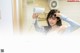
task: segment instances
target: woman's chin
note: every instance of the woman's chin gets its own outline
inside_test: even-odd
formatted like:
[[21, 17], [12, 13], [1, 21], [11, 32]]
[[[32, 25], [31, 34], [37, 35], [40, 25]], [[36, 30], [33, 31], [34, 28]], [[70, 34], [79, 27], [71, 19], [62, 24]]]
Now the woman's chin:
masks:
[[55, 26], [55, 24], [51, 24], [51, 26]]

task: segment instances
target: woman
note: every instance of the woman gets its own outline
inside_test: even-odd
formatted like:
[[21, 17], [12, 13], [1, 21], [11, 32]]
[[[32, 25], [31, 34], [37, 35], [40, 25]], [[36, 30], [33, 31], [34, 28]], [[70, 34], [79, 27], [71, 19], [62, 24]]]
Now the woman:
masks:
[[[37, 21], [38, 15], [37, 14], [33, 14], [33, 19], [35, 19], [34, 25], [36, 30], [42, 32], [46, 33], [50, 32], [54, 32], [66, 34], [71, 32], [79, 28], [80, 26], [80, 24], [79, 24], [67, 17], [61, 14], [60, 11], [56, 10], [51, 10], [48, 14], [46, 19], [48, 26], [40, 27], [39, 26]], [[68, 27], [62, 25], [62, 20], [63, 20], [70, 24], [70, 26], [66, 26]]]

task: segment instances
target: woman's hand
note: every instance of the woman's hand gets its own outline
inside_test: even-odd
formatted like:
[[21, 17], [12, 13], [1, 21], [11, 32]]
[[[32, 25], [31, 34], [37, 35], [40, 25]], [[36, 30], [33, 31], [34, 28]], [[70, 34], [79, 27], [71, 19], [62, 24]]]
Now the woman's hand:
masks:
[[37, 19], [39, 15], [40, 14], [34, 13], [33, 13], [32, 17], [33, 19]]
[[61, 13], [56, 12], [55, 15], [56, 13], [56, 17], [60, 17], [61, 15]]

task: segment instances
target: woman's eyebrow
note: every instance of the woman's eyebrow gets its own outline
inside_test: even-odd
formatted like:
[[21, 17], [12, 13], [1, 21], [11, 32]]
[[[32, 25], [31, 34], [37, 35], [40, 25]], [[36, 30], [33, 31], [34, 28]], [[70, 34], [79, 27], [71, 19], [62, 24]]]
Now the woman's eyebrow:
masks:
[[52, 17], [55, 18], [57, 17], [53, 15]]

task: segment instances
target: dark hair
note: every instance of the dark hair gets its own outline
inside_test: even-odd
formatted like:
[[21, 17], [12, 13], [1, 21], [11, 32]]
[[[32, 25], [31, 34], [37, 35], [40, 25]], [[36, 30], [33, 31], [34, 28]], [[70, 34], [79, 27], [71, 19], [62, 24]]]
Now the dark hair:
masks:
[[48, 25], [48, 27], [51, 28], [51, 27], [48, 20], [50, 18], [54, 15], [58, 20], [56, 24], [58, 25], [56, 26], [61, 26], [62, 25], [62, 21], [61, 21], [60, 17], [56, 17], [55, 13], [57, 12], [61, 12], [55, 9], [52, 10], [51, 9], [47, 16], [47, 20], [46, 18]]

